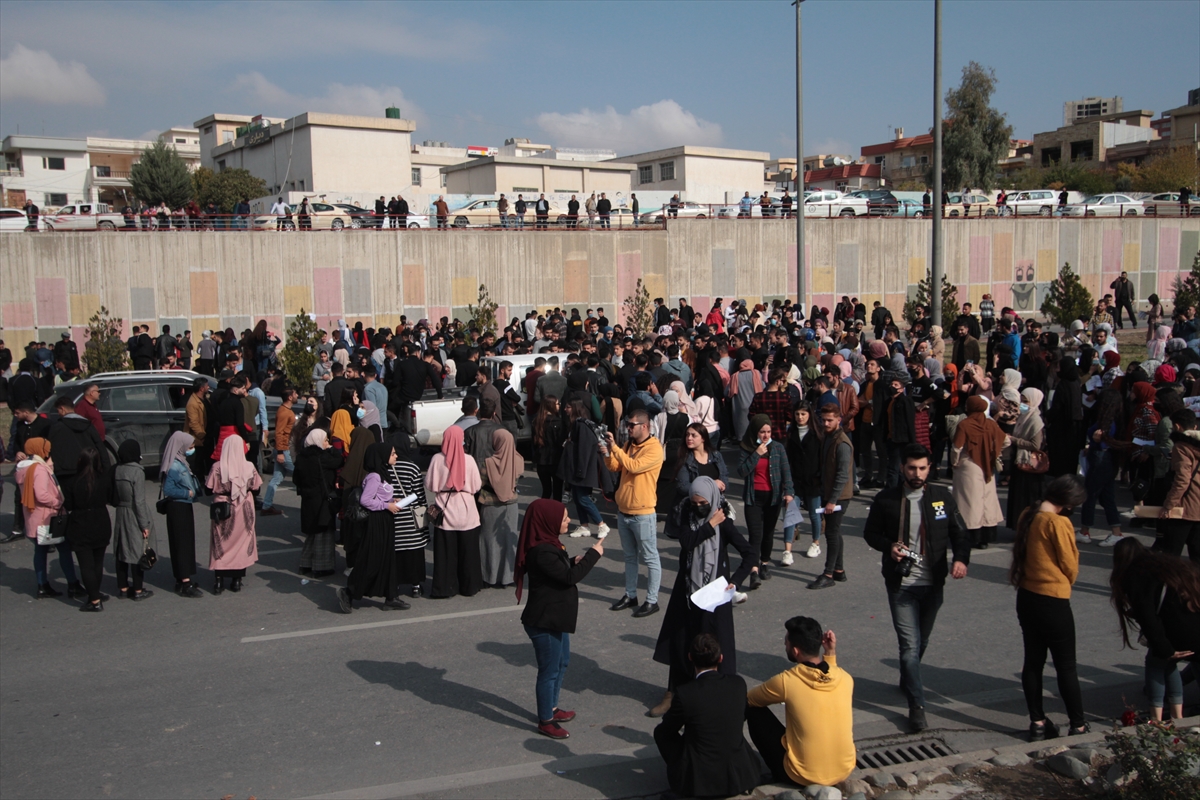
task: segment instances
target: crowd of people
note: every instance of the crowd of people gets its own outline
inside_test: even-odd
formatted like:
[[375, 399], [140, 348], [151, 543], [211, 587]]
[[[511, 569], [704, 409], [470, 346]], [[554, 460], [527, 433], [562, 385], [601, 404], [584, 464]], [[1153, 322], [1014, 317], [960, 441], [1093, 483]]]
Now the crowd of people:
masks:
[[[944, 333], [920, 307], [902, 331], [888, 309], [844, 296], [834, 310], [718, 300], [705, 312], [655, 299], [651, 333], [636, 333], [606, 319], [603, 310], [556, 309], [512, 319], [498, 336], [443, 319], [378, 330], [344, 323], [320, 336], [311, 395], [288, 385], [273, 358], [280, 341], [267, 330], [205, 332], [195, 349], [199, 377], [187, 402], [187, 423], [164, 446], [156, 511], [164, 515], [176, 594], [200, 598], [193, 505], [208, 497], [210, 592], [238, 591], [257, 556], [257, 518], [282, 514], [276, 493], [289, 477], [300, 500], [301, 575], [337, 583], [338, 606], [348, 615], [372, 598], [401, 611], [416, 597], [472, 596], [486, 589], [514, 589], [537, 661], [538, 732], [563, 739], [574, 713], [557, 706], [577, 619], [578, 585], [602, 556], [610, 528], [597, 502], [613, 510], [624, 562], [624, 590], [610, 607], [640, 620], [659, 613], [662, 537], [678, 543], [679, 567], [652, 657], [667, 668], [665, 695], [648, 713], [665, 720], [655, 734], [676, 788], [751, 785], [742, 724], [775, 777], [803, 783], [837, 783], [853, 769], [852, 678], [836, 663], [836, 636], [806, 616], [786, 621], [785, 652], [795, 667], [752, 690], [738, 677], [733, 608], [795, 561], [794, 546], [822, 567], [807, 589], [830, 590], [846, 582], [842, 523], [857, 494], [877, 489], [862, 533], [880, 558], [913, 732], [927, 727], [921, 661], [932, 635], [946, 579], [966, 578], [972, 550], [995, 544], [1001, 525], [1015, 531], [1010, 575], [1024, 641], [1023, 683], [1034, 741], [1059, 734], [1042, 709], [1042, 672], [1051, 654], [1072, 734], [1088, 730], [1076, 672], [1071, 594], [1082, 546], [1113, 547], [1112, 596], [1126, 644], [1136, 628], [1148, 642], [1146, 673], [1153, 716], [1176, 718], [1200, 648], [1200, 436], [1193, 398], [1200, 398], [1200, 345], [1193, 308], [1178, 310], [1174, 331], [1149, 320], [1149, 359], [1122, 361], [1103, 299], [1093, 316], [1060, 335], [985, 299], [988, 313], [976, 316], [968, 303]], [[46, 564], [53, 554], [83, 611], [101, 611], [104, 552], [113, 545], [119, 596], [142, 601], [157, 542], [137, 445], [124, 441], [112, 466], [90, 385], [77, 403], [62, 396], [52, 423], [31, 402], [39, 365], [27, 356], [7, 385], [16, 417], [11, 439], [24, 535], [33, 541], [38, 597], [56, 596]], [[413, 401], [462, 388], [461, 417], [442, 433], [439, 452], [427, 459], [401, 423]], [[128, 344], [134, 365], [175, 366], [183, 356], [166, 327], [156, 342], [141, 328]], [[527, 457], [516, 446], [526, 430], [541, 495], [519, 513]], [[1115, 494], [1122, 479], [1148, 514], [1123, 521]], [[713, 608], [700, 607], [692, 596], [715, 583], [727, 596]], [[595, 539], [587, 554], [568, 558], [561, 536]], [[1130, 527], [1154, 527], [1153, 550], [1126, 532]], [[271, 449], [274, 473], [265, 488], [258, 460]], [[266, 393], [281, 398], [273, 429], [266, 421]], [[533, 365], [521, 376], [505, 358], [529, 354]], [[1108, 535], [1093, 534], [1097, 502], [1105, 511]], [[785, 703], [783, 725], [765, 707]]]

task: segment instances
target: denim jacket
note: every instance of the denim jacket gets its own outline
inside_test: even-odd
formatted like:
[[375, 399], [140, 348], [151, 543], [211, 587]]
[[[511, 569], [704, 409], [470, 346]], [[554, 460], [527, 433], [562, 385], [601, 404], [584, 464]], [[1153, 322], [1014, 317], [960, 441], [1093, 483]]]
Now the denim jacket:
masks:
[[[772, 438], [768, 448], [768, 457], [769, 461], [768, 472], [771, 485], [771, 505], [781, 504], [783, 496], [795, 496], [791, 471], [784, 445]], [[744, 491], [743, 500], [746, 505], [755, 505], [754, 474], [760, 457], [755, 449], [746, 452], [737, 472], [744, 480]]]
[[198, 482], [188, 467], [176, 459], [170, 466], [162, 489], [164, 497], [180, 502], [193, 503], [199, 490]]

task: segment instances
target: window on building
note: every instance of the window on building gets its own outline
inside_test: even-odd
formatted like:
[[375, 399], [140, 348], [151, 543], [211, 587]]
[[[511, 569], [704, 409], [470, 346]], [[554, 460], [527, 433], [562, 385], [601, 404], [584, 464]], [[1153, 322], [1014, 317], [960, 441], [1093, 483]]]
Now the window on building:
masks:
[[1061, 147], [1048, 147], [1041, 150], [1041, 165], [1045, 167], [1061, 161]]
[[223, 172], [226, 168], [226, 161], [223, 159], [217, 161], [217, 172]]
[[661, 162], [659, 166], [660, 176], [660, 181], [669, 181], [675, 179], [675, 165], [673, 161]]
[[206, 126], [203, 130], [203, 133], [206, 135], [212, 134], [214, 129], [212, 125], [208, 125], [210, 126]]
[[900, 166], [903, 168], [912, 168], [915, 164], [915, 157], [910, 155], [908, 156], [902, 156]]
[[306, 190], [305, 185], [305, 180], [300, 178], [299, 183], [299, 190], [302, 192]]
[[63, 193], [46, 193], [44, 196], [44, 205], [49, 206], [62, 206], [67, 204], [68, 200], [67, 194]]
[[65, 158], [43, 157], [43, 168], [47, 170], [65, 170]]
[[920, 165], [925, 165], [929, 163], [929, 157], [924, 155], [921, 155], [919, 161]]
[[1080, 160], [1089, 161], [1094, 158], [1094, 143], [1092, 139], [1071, 142], [1070, 146], [1071, 150], [1071, 160], [1074, 161]]
[[874, 162], [875, 164], [879, 164], [881, 165], [885, 163], [885, 156], [876, 156]]
[[235, 132], [233, 131], [226, 130], [222, 132], [222, 143], [228, 143], [233, 141], [235, 137]]
[[639, 184], [646, 184], [653, 183], [653, 165], [645, 165], [643, 166], [639, 166], [638, 175]]
[[101, 165], [97, 165], [95, 168], [95, 175], [99, 178], [111, 178], [111, 166]]
[[414, 186], [421, 186], [422, 179], [421, 174], [421, 170], [418, 166], [411, 169], [411, 184]]
[[517, 193], [539, 193], [540, 189], [537, 187], [523, 187], [515, 186], [512, 188], [512, 192]]
[[440, 174], [440, 179], [439, 183], [440, 187], [445, 188], [447, 184], [447, 177], [445, 173]]
[[178, 138], [178, 137], [174, 140], [176, 144], [186, 144], [186, 139], [184, 138]]

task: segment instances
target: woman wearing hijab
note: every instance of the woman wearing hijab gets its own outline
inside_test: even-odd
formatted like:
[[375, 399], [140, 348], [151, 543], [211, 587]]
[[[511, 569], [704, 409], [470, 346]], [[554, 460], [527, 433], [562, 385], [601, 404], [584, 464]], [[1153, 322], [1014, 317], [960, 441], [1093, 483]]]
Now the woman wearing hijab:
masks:
[[[664, 616], [653, 658], [658, 662], [669, 666], [668, 688], [661, 702], [647, 713], [652, 717], [661, 717], [670, 708], [674, 691], [681, 685], [693, 679], [694, 671], [687, 658], [688, 645], [699, 633], [713, 634], [720, 642], [723, 659], [718, 672], [732, 675], [737, 673], [732, 603], [726, 603], [709, 612], [694, 606], [689, 599], [693, 593], [719, 578], [734, 586], [746, 579], [757, 562], [757, 552], [734, 524], [734, 514], [714, 479], [701, 475], [690, 484], [688, 500], [676, 509], [675, 527], [679, 534], [680, 548], [679, 567], [668, 607]], [[739, 568], [731, 576], [727, 552], [731, 544], [741, 556]]]
[[1021, 513], [1028, 507], [1041, 501], [1045, 475], [1023, 471], [1017, 466], [1027, 460], [1027, 454], [1033, 451], [1044, 451], [1044, 425], [1039, 408], [1043, 399], [1042, 391], [1034, 388], [1025, 388], [1021, 394], [1020, 412], [1009, 439], [1010, 445], [1007, 449], [1005, 460], [1010, 467], [1010, 477], [1006, 513], [1007, 526], [1015, 530]]
[[1167, 344], [1171, 337], [1171, 326], [1162, 325], [1155, 328], [1149, 328], [1148, 331], [1153, 331], [1153, 338], [1147, 342], [1147, 358], [1161, 362], [1165, 360], [1167, 353]]
[[168, 544], [172, 569], [175, 579], [175, 592], [182, 597], [198, 598], [204, 595], [193, 579], [196, 573], [195, 532], [193, 505], [201, 487], [190, 467], [189, 458], [195, 452], [193, 435], [178, 430], [168, 439], [160, 465], [160, 480], [163, 498], [168, 500], [165, 513]]
[[1046, 442], [1050, 463], [1049, 475], [1053, 477], [1076, 473], [1080, 451], [1083, 447], [1083, 427], [1084, 409], [1082, 403], [1082, 385], [1078, 368], [1075, 359], [1064, 357], [1059, 361], [1058, 380], [1046, 420]]
[[756, 395], [764, 389], [761, 376], [750, 359], [745, 359], [739, 363], [738, 371], [731, 376], [729, 387], [730, 409], [735, 437], [740, 440], [744, 439], [749, 425], [749, 408]]
[[422, 473], [418, 464], [419, 452], [414, 439], [407, 432], [399, 431], [388, 439], [396, 451], [396, 459], [387, 468], [387, 481], [394, 489], [394, 500], [398, 503], [406, 497], [415, 496], [415, 501], [399, 510], [394, 516], [395, 579], [400, 586], [408, 586], [412, 597], [420, 597], [426, 576], [425, 548], [428, 543], [427, 529], [423, 526], [418, 526], [415, 512], [417, 508], [428, 508]]
[[87, 591], [87, 601], [79, 608], [83, 612], [98, 612], [103, 610], [102, 601], [109, 598], [100, 591], [103, 572], [104, 553], [112, 537], [112, 527], [107, 507], [114, 498], [113, 470], [107, 468], [106, 461], [95, 448], [88, 446], [80, 453], [75, 481], [71, 485], [66, 505], [70, 509], [65, 534], [79, 563], [82, 582]]
[[21, 508], [24, 518], [26, 536], [34, 543], [34, 570], [38, 585], [37, 598], [62, 596], [51, 586], [48, 574], [47, 558], [52, 549], [57, 550], [60, 566], [68, 584], [69, 597], [83, 596], [85, 591], [77, 578], [69, 544], [64, 540], [54, 544], [38, 544], [38, 528], [47, 528], [50, 518], [61, 512], [64, 505], [64, 496], [55, 475], [49, 439], [34, 437], [26, 440], [23, 450], [28, 457], [17, 464], [15, 478], [21, 493]]
[[940, 361], [944, 359], [945, 344], [943, 327], [934, 325], [929, 328], [930, 356]]
[[[338, 510], [349, 510], [356, 504], [353, 499], [361, 492], [363, 481], [369, 471], [364, 467], [366, 453], [376, 442], [373, 433], [367, 427], [359, 426], [354, 428], [349, 441], [349, 450], [341, 467], [338, 484], [341, 500]], [[348, 566], [352, 567], [355, 560], [355, 551], [359, 542], [365, 534], [366, 520], [354, 520], [352, 514], [343, 514], [341, 518], [342, 524], [342, 542], [345, 550]], [[337, 456], [337, 451], [331, 446], [330, 450]]]
[[570, 558], [559, 539], [568, 530], [570, 522], [566, 507], [555, 499], [536, 499], [527, 509], [521, 528], [514, 569], [515, 593], [518, 605], [522, 598], [524, 579], [528, 575], [529, 597], [520, 620], [533, 645], [538, 671], [536, 686], [538, 732], [554, 739], [567, 739], [570, 734], [560, 725], [575, 718], [575, 712], [558, 708], [560, 690], [570, 658], [570, 635], [575, 632], [578, 613], [578, 583], [584, 579], [603, 554], [603, 540], [596, 541], [585, 554]]
[[997, 460], [1004, 448], [1006, 437], [997, 424], [986, 416], [988, 402], [982, 397], [969, 397], [966, 404], [967, 416], [957, 424], [951, 452], [951, 463], [954, 468], [953, 495], [975, 547], [983, 549], [996, 538], [996, 528], [1004, 519], [998, 500], [995, 470]]
[[[145, 496], [145, 472], [141, 464], [141, 450], [137, 440], [129, 439], [119, 445], [114, 478], [116, 491], [115, 501], [114, 548], [117, 583], [120, 596], [135, 600], [148, 599], [154, 592], [144, 589], [144, 572], [138, 563], [147, 549], [156, 549], [153, 521]], [[132, 572], [132, 583], [128, 578]]]
[[381, 413], [377, 406], [372, 402], [364, 399], [361, 403], [363, 414], [360, 425], [368, 430], [372, 433], [375, 442], [383, 442], [383, 433], [381, 425]]
[[674, 489], [675, 477], [679, 467], [679, 455], [691, 420], [687, 412], [682, 409], [681, 396], [673, 389], [667, 391], [663, 397], [663, 410], [657, 417], [657, 428], [664, 453], [664, 461], [659, 474], [656, 496], [658, 513], [668, 513], [672, 508], [676, 499]]
[[434, 598], [448, 598], [456, 595], [473, 596], [481, 589], [483, 581], [480, 561], [479, 514], [475, 496], [482, 486], [479, 470], [473, 458], [467, 456], [463, 448], [463, 429], [451, 425], [443, 434], [441, 451], [432, 458], [425, 482], [427, 497], [431, 494], [435, 505], [430, 507], [434, 517], [434, 573], [430, 596]]
[[[1085, 477], [1086, 498], [1081, 507], [1081, 530], [1075, 540], [1081, 544], [1097, 543], [1104, 547], [1114, 547], [1121, 539], [1121, 516], [1116, 500], [1117, 457], [1125, 443], [1118, 440], [1122, 417], [1122, 397], [1117, 387], [1105, 386], [1097, 400], [1095, 422], [1086, 431], [1086, 448], [1087, 470]], [[1110, 533], [1105, 539], [1093, 538], [1090, 533], [1095, 521], [1095, 506], [1098, 501], [1103, 508]]]
[[483, 476], [484, 484], [479, 494], [481, 572], [484, 586], [503, 588], [513, 582], [513, 571], [518, 535], [517, 483], [524, 470], [524, 459], [517, 451], [513, 435], [505, 428], [497, 428], [492, 434], [492, 455], [485, 459]]
[[346, 390], [353, 393], [350, 395], [351, 407], [343, 406], [336, 409], [330, 418], [330, 444], [343, 455], [348, 454], [351, 444], [351, 437], [356, 425], [358, 412], [363, 410], [357, 407], [357, 392], [352, 389]]
[[773, 439], [771, 418], [764, 414], [758, 414], [750, 420], [742, 441], [743, 459], [737, 469], [738, 474], [744, 481], [744, 506], [751, 547], [761, 554], [757, 571], [751, 572], [748, 590], [757, 589], [762, 581], [770, 578], [769, 568], [775, 527], [784, 508], [792, 501], [794, 494], [791, 471], [784, 444]]
[[355, 554], [355, 560], [346, 587], [338, 590], [339, 606], [344, 613], [351, 613], [354, 601], [367, 597], [384, 597], [386, 609], [407, 610], [411, 605], [397, 596], [395, 545], [395, 516], [400, 510], [394, 486], [388, 482], [391, 477], [391, 467], [396, 460], [395, 448], [389, 443], [371, 444], [364, 460], [365, 477], [362, 486], [361, 503], [369, 512], [365, 533]]
[[205, 486], [213, 493], [213, 503], [226, 502], [230, 504], [230, 515], [222, 520], [212, 519], [211, 524], [210, 555], [209, 569], [215, 572], [214, 595], [224, 592], [226, 578], [230, 579], [228, 587], [233, 593], [241, 590], [247, 567], [257, 562], [256, 517], [253, 492], [261, 487], [262, 481], [255, 467], [244, 458], [248, 448], [240, 436], [232, 435], [227, 440], [220, 460], [209, 473]]
[[[337, 471], [343, 459], [329, 444], [327, 432], [319, 428], [310, 430], [296, 459], [292, 477], [301, 502], [301, 532], [305, 537], [300, 559], [300, 574], [322, 577], [333, 574], [336, 568], [336, 552], [335, 535], [337, 510], [329, 498], [337, 483]], [[350, 548], [347, 546], [347, 559], [350, 563]], [[344, 532], [349, 523], [344, 523]]]

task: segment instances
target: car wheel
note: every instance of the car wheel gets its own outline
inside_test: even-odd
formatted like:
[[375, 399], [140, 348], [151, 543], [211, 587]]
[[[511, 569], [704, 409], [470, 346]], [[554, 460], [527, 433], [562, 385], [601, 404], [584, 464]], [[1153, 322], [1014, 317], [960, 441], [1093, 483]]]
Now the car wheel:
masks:
[[1085, 211], [1085, 215], [1089, 217], [1094, 217], [1097, 215], [1096, 214], [1095, 210], [1089, 209]]
[[113, 231], [116, 229], [114, 223], [110, 221], [102, 221], [98, 223], [98, 229], [106, 231]]
[[1132, 217], [1136, 217], [1137, 213], [1136, 209], [1130, 209], [1125, 212], [1125, 216]]
[[294, 231], [296, 228], [295, 222], [291, 220], [286, 220], [283, 225], [283, 229], [287, 231]]
[[467, 217], [463, 216], [457, 216], [454, 220], [453, 226], [457, 228], [464, 228], [469, 227], [469, 221]]
[[989, 217], [993, 217], [997, 216], [997, 210], [988, 208], [986, 212], [985, 216]]
[[852, 217], [856, 215], [853, 209], [844, 209], [838, 213], [840, 217]]
[[1050, 217], [1052, 214], [1052, 210], [1049, 206], [1044, 206], [1039, 209], [1039, 215], [1043, 217]]
[[706, 215], [702, 214], [700, 214], [696, 216], [696, 219], [705, 219], [706, 217]]
[[419, 229], [421, 226], [417, 223], [413, 222], [408, 224], [408, 229]]
[[342, 230], [344, 227], [344, 221], [339, 218], [335, 218], [331, 223], [331, 230]]

